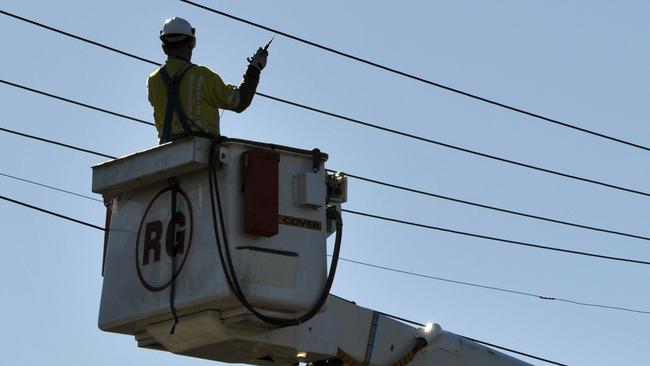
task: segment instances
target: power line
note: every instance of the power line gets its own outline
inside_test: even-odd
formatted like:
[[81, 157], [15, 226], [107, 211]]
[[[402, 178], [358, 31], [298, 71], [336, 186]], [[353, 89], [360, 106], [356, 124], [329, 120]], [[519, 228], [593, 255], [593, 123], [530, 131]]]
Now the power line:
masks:
[[[570, 253], [592, 256], [606, 259], [619, 260], [644, 264], [650, 264], [646, 262], [594, 254], [549, 247], [497, 238], [484, 236], [456, 231], [450, 229], [438, 228], [434, 228], [440, 230], [478, 237], [490, 240], [496, 240], [506, 242], [513, 244], [524, 245], [544, 249], [562, 251]], [[632, 190], [586, 179], [531, 166], [484, 154], [446, 144], [442, 145], [483, 156], [490, 157], [495, 159], [549, 172], [581, 180], [643, 195], [650, 196], [648, 193]], [[267, 95], [262, 96], [276, 99], [291, 104], [337, 117], [354, 121], [366, 125], [401, 134], [426, 141], [431, 141], [418, 136], [412, 135], [359, 121], [306, 106], [300, 105], [289, 101], [283, 100]], [[74, 103], [93, 109], [131, 119], [131, 117], [115, 113], [88, 105], [78, 103]], [[363, 213], [346, 210], [347, 212], [364, 215], [369, 217], [380, 218], [379, 216]], [[71, 148], [76, 148], [69, 145], [54, 142], [49, 140], [41, 139], [43, 141], [55, 143], [59, 145]], [[8, 132], [19, 134], [26, 137], [35, 138], [29, 135], [18, 133], [4, 129]], [[406, 223], [405, 221], [395, 219], [383, 218], [389, 220], [397, 222]], [[112, 156], [99, 153], [96, 154], [106, 157], [116, 158]], [[78, 150], [93, 153], [95, 152], [84, 149], [77, 148]], [[31, 88], [23, 88], [30, 91], [39, 92]], [[410, 223], [412, 225], [426, 227], [425, 225]], [[15, 83], [5, 82], [9, 85], [16, 86]], [[47, 95], [50, 93], [38, 93], [45, 95], [55, 97], [54, 95]], [[65, 98], [56, 98], [59, 99], [74, 102]], [[113, 47], [103, 47], [112, 51]], [[67, 35], [67, 31], [61, 33]], [[145, 123], [150, 124], [150, 122], [142, 121]], [[427, 227], [433, 230], [434, 227]], [[50, 29], [50, 27], [45, 28]]]
[[112, 159], [116, 159], [116, 157], [94, 151], [67, 144], [47, 139], [36, 136], [23, 133], [8, 129], [0, 127], [0, 131], [8, 132], [9, 133], [36, 140], [52, 144], [83, 152], [95, 155]]
[[[482, 285], [469, 282], [456, 280], [413, 272], [379, 265], [361, 261], [340, 257], [341, 260], [359, 265], [418, 277], [457, 284], [474, 287], [526, 296], [537, 298], [544, 300], [549, 300], [569, 303], [577, 305], [600, 308], [624, 311], [645, 314], [650, 314], [650, 311], [638, 310], [624, 307], [604, 305], [593, 303], [589, 303], [572, 300], [535, 294], [527, 292], [513, 290], [492, 286]], [[98, 202], [103, 203], [103, 201], [98, 199], [77, 193], [52, 186], [18, 177], [0, 172], [0, 175], [13, 179], [68, 194], [84, 198]]]
[[155, 62], [138, 56], [106, 45], [65, 31], [52, 27], [46, 25], [11, 13], [1, 10], [0, 9], [0, 13], [5, 15], [31, 24], [78, 40], [121, 54], [129, 57], [137, 59], [141, 61], [157, 65], [159, 64]]
[[7, 132], [18, 135], [24, 137], [34, 139], [39, 141], [53, 144], [59, 146], [78, 151], [83, 152], [94, 155], [111, 158], [112, 159], [117, 159], [117, 157], [94, 151], [82, 148], [72, 145], [66, 144], [59, 142], [42, 138], [40, 137], [26, 134], [11, 130], [5, 129], [0, 127], [1, 131]]
[[[96, 229], [101, 231], [105, 231], [105, 229], [99, 226], [60, 214], [16, 200], [0, 195], [0, 199], [1, 199], [20, 205], [70, 221]], [[478, 340], [462, 336], [462, 337], [475, 342], [484, 344], [495, 348], [504, 350], [528, 357], [559, 365], [564, 365], [559, 363], [545, 359], [525, 353], [507, 348], [499, 346]], [[388, 313], [378, 312], [386, 316], [387, 316], [416, 325], [425, 326], [424, 324], [419, 323], [395, 316]]]
[[0, 199], [10, 202], [42, 212], [51, 215], [73, 222], [93, 228], [103, 231], [105, 231], [105, 229], [99, 226], [86, 222], [64, 215], [51, 211], [35, 206], [7, 197], [0, 195]]
[[[449, 197], [432, 193], [414, 189], [370, 178], [360, 176], [349, 173], [344, 173], [348, 176], [357, 179], [393, 188], [447, 200], [506, 213], [575, 227], [639, 239], [646, 240], [650, 240], [648, 237], [585, 225], [525, 213], [472, 202], [456, 198]], [[131, 116], [79, 102], [75, 100], [67, 98], [23, 85], [0, 79], [0, 82], [12, 86], [25, 90], [87, 108], [149, 125], [155, 124]], [[115, 157], [97, 152], [97, 155], [115, 159]], [[263, 97], [276, 98], [262, 94], [261, 94]], [[22, 134], [25, 136], [40, 139], [35, 137]], [[20, 134], [14, 131], [6, 131], [18, 134]]]
[[[381, 220], [389, 221], [418, 227], [474, 237], [482, 239], [502, 242], [517, 245], [567, 253], [586, 256], [594, 257], [611, 260], [650, 265], [650, 262], [638, 260], [602, 255], [598, 254], [571, 250], [524, 242], [465, 232], [446, 228], [438, 227], [392, 218], [356, 211], [345, 209], [341, 211], [353, 214]], [[0, 130], [17, 134], [18, 135], [61, 146], [75, 150], [87, 153], [115, 159], [116, 157], [105, 154], [50, 140], [5, 129], [0, 127]]]
[[397, 223], [417, 227], [471, 237], [487, 240], [528, 247], [565, 253], [616, 261], [648, 265], [650, 265], [650, 262], [625, 258], [609, 256], [586, 252], [566, 249], [531, 243], [472, 233], [446, 228], [412, 222], [399, 219], [386, 217], [363, 212], [346, 209], [342, 209], [343, 212], [375, 219]]
[[[344, 173], [348, 176], [357, 179], [385, 186], [438, 198], [498, 211], [531, 218], [572, 226], [597, 231], [639, 239], [646, 240], [650, 240], [650, 238], [633, 234], [630, 234], [612, 230], [599, 228], [594, 227], [530, 214], [471, 202], [464, 200], [453, 198], [413, 189], [385, 182], [370, 178], [363, 177], [349, 173]], [[2, 83], [35, 93], [73, 104], [119, 117], [149, 125], [154, 125], [153, 123], [138, 118], [91, 105], [33, 88], [23, 85], [0, 79], [0, 83]], [[96, 155], [113, 158], [113, 156], [97, 153]], [[277, 98], [263, 94], [260, 95], [264, 97], [277, 99]], [[14, 131], [6, 131], [10, 132], [19, 134]], [[284, 102], [293, 103], [288, 101]]]
[[[404, 274], [412, 276], [457, 284], [491, 290], [538, 298], [544, 300], [549, 300], [569, 303], [577, 305], [600, 308], [624, 311], [645, 314], [650, 314], [650, 311], [639, 310], [623, 307], [582, 302], [574, 300], [545, 296], [522, 291], [513, 290], [492, 286], [482, 285], [469, 282], [456, 280], [413, 272], [379, 265], [341, 257], [340, 260], [372, 268]], [[68, 194], [84, 198], [98, 202], [103, 203], [103, 201], [98, 199], [77, 193], [41, 183], [18, 177], [0, 172], [0, 175], [13, 179]]]
[[[456, 280], [413, 272], [379, 265], [341, 257], [340, 260], [372, 268], [404, 274], [412, 276], [457, 284], [491, 290], [538, 298], [544, 300], [550, 300], [584, 306], [624, 311], [645, 314], [650, 314], [650, 311], [638, 310], [624, 307], [604, 305], [593, 303], [587, 303], [574, 300], [545, 296], [522, 291], [513, 290], [492, 286], [482, 285], [469, 282]], [[39, 186], [71, 195], [102, 203], [103, 201], [95, 198], [41, 183], [0, 172], [0, 176], [2, 176], [23, 182]]]
[[[605, 305], [594, 303], [589, 303], [573, 300], [547, 296], [532, 293], [523, 291], [514, 290], [493, 286], [483, 285], [465, 281], [456, 280], [409, 271], [399, 269], [341, 257], [339, 257], [340, 260], [359, 265], [372, 268], [423, 278], [483, 289], [508, 293], [536, 298], [548, 301], [564, 302], [576, 305], [623, 311], [644, 314], [650, 314], [650, 311], [639, 310], [635, 309], [617, 306]], [[0, 175], [20, 181], [40, 186], [49, 189], [80, 197], [102, 203], [104, 202], [98, 199], [77, 193], [41, 183], [10, 175], [6, 174], [0, 172]]]
[[[488, 209], [495, 211], [544, 221], [600, 232], [627, 237], [632, 238], [649, 241], [650, 237], [633, 234], [581, 224], [527, 213], [488, 205], [451, 197], [411, 188], [370, 178], [364, 177], [346, 172], [340, 172], [345, 175], [352, 178], [387, 187], [427, 196], [481, 208]], [[327, 168], [329, 172], [337, 172]]]
[[95, 201], [103, 203], [103, 201], [92, 197], [77, 193], [48, 185], [22, 178], [7, 174], [0, 172], [0, 176], [2, 176], [23, 182], [28, 183], [46, 188], [64, 193]]
[[[604, 305], [595, 303], [591, 303], [536, 294], [524, 291], [512, 290], [500, 287], [477, 284], [471, 282], [455, 280], [447, 278], [435, 276], [394, 268], [347, 258], [339, 257], [340, 260], [351, 263], [363, 266], [412, 276], [461, 285], [508, 293], [536, 298], [548, 301], [564, 302], [576, 305], [629, 312], [643, 314], [650, 314], [650, 311], [640, 310], [620, 306]], [[29, 180], [6, 174], [0, 172], [0, 175], [53, 190], [103, 203], [103, 201], [98, 199], [45, 184], [36, 182]]]
[[325, 115], [368, 127], [390, 133], [427, 143], [486, 158], [501, 162], [526, 168], [550, 174], [618, 190], [650, 197], [650, 193], [595, 180], [565, 173], [509, 159], [457, 146], [390, 128], [385, 127], [342, 115], [283, 99], [258, 92], [256, 94], [269, 99]]
[[603, 134], [551, 118], [490, 99], [436, 82], [390, 67], [356, 56], [323, 45], [294, 35], [235, 16], [231, 14], [190, 1], [186, 0], [180, 0], [180, 1], [219, 15], [268, 31], [316, 48], [383, 70], [436, 87], [480, 101], [531, 117], [578, 131], [602, 138], [608, 140], [620, 143], [647, 151], [650, 151], [650, 147], [648, 147]]
[[153, 123], [134, 117], [119, 113], [106, 109], [98, 107], [67, 98], [40, 90], [36, 89], [12, 82], [6, 80], [0, 79], [0, 83], [1, 83], [32, 92], [62, 101], [80, 106], [94, 110], [133, 121], [149, 125], [154, 125]]
[[[347, 258], [339, 257], [340, 260], [351, 263], [363, 266], [406, 275], [467, 286], [519, 295], [526, 296], [548, 301], [552, 301], [563, 302], [576, 305], [629, 312], [643, 314], [650, 314], [650, 311], [640, 310], [618, 306], [604, 305], [595, 303], [591, 303], [536, 294], [529, 292], [508, 289], [500, 287], [477, 284], [472, 282], [462, 281], [419, 273], [356, 260]], [[98, 199], [62, 189], [53, 186], [6, 174], [0, 172], [0, 175], [20, 181], [44, 187], [49, 189], [84, 198], [98, 202], [103, 203], [103, 201]]]
[[[506, 163], [571, 179], [602, 186], [609, 188], [650, 197], [650, 193], [603, 182], [592, 179], [577, 176], [508, 159], [456, 146], [393, 129], [387, 128], [342, 115], [330, 112], [266, 94], [257, 91], [256, 94], [268, 99], [294, 106], [315, 112], [383, 131], [440, 146]], [[155, 65], [160, 66], [157, 62], [140, 57], [99, 43], [94, 41], [62, 31], [4, 11], [0, 11], [4, 14], [56, 32], [121, 54], [135, 59]], [[140, 120], [140, 121], [150, 125], [150, 122]]]
[[104, 113], [148, 125], [153, 126], [156, 124], [135, 117], [113, 111], [77, 101], [72, 99], [63, 97], [55, 94], [50, 93], [23, 85], [0, 79], [0, 83], [4, 83], [4, 84], [28, 91], [45, 96], [69, 103], [75, 105], [80, 106]]
[[[412, 276], [440, 281], [473, 287], [519, 295], [537, 298], [542, 300], [562, 302], [583, 306], [623, 311], [644, 314], [650, 314], [649, 311], [638, 310], [629, 308], [591, 303], [582, 302], [574, 300], [545, 296], [522, 291], [513, 290], [492, 286], [482, 285], [469, 282], [428, 275], [365, 262], [341, 257], [340, 260], [363, 266]], [[44, 187], [49, 189], [84, 198], [102, 203], [104, 201], [55, 187], [6, 174], [0, 172], [0, 175], [28, 183]], [[43, 211], [48, 213], [55, 214], [49, 211]], [[81, 220], [72, 219], [76, 222]]]
[[[644, 240], [650, 240], [648, 237], [606, 229], [554, 219], [526, 213], [482, 204], [436, 194], [381, 181], [376, 179], [359, 176], [349, 173], [344, 173], [353, 178], [393, 188], [456, 202], [506, 213], [570, 226], [622, 236]], [[149, 125], [154, 125], [153, 123], [139, 119], [135, 117], [116, 112], [84, 103], [23, 85], [0, 79], [0, 83], [2, 83], [42, 95], [94, 110]], [[276, 99], [277, 98], [262, 94], [260, 96]], [[111, 158], [116, 158], [108, 155], [102, 155]], [[286, 101], [287, 103], [294, 104], [293, 102]], [[341, 118], [346, 118], [341, 116], [335, 115]]]
[[339, 260], [352, 263], [363, 266], [407, 275], [417, 277], [466, 286], [507, 293], [535, 298], [547, 301], [563, 302], [576, 305], [628, 312], [643, 314], [650, 314], [650, 311], [641, 310], [624, 307], [585, 302], [562, 298], [546, 296], [523, 291], [514, 290], [493, 286], [478, 284], [470, 282], [457, 280], [414, 272], [370, 263], [341, 257], [339, 257]]
[[[513, 240], [500, 238], [478, 234], [460, 231], [451, 229], [416, 223], [394, 218], [390, 218], [373, 214], [345, 209], [341, 211], [353, 214], [381, 220], [389, 221], [402, 224], [446, 232], [489, 240], [502, 242], [517, 245], [572, 254], [587, 256], [611, 260], [650, 265], [650, 262], [643, 261], [618, 257], [608, 256], [592, 253], [559, 248]], [[116, 160], [116, 157], [86, 149], [79, 148], [75, 146], [64, 144], [50, 140], [44, 139], [34, 136], [24, 134], [2, 128], [0, 130], [4, 130], [10, 132], [23, 136], [36, 139], [44, 142], [51, 143], [68, 148], [88, 153], [111, 158]]]

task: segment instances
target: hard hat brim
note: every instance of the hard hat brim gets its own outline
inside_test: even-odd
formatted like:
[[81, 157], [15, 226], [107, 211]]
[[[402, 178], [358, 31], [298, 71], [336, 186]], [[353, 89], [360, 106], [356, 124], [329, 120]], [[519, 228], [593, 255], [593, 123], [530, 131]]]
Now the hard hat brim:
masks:
[[162, 35], [161, 33], [160, 39], [164, 42], [169, 42], [173, 43], [195, 38], [196, 37], [184, 34], [174, 34]]

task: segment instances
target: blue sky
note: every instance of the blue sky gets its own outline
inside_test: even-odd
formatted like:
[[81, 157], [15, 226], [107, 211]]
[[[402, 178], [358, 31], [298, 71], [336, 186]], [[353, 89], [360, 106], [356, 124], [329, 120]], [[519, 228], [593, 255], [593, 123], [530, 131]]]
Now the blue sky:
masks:
[[[438, 82], [635, 143], [650, 146], [647, 102], [650, 58], [647, 39], [650, 4], [644, 1], [417, 1], [397, 3], [385, 1], [224, 1], [202, 0], [203, 4]], [[274, 40], [258, 91], [443, 142], [555, 170], [644, 191], [650, 191], [649, 152], [590, 136], [479, 102], [333, 55], [279, 36]], [[257, 97], [244, 114], [225, 113], [221, 122], [223, 135], [329, 152], [329, 168], [466, 200], [649, 237], [647, 222], [650, 198], [553, 176], [380, 132]], [[9, 364], [82, 364], [200, 365], [208, 362], [137, 348], [133, 338], [100, 332], [96, 325], [101, 283], [102, 232], [0, 201], [0, 229], [4, 253], [0, 307], [5, 331], [0, 334], [0, 349]], [[646, 364], [650, 358], [647, 333], [650, 315], [584, 307], [416, 278], [342, 262], [332, 292], [364, 306], [423, 322], [434, 321], [454, 332], [573, 365]], [[650, 267], [530, 249], [346, 215], [342, 257], [441, 277], [586, 302], [650, 310]], [[212, 68], [226, 80], [238, 84], [250, 54], [274, 35], [175, 1], [2, 1], [2, 9], [162, 63], [164, 59], [157, 36], [165, 18], [181, 15], [197, 27], [197, 47], [192, 61]], [[153, 66], [0, 15], [0, 31], [4, 36], [0, 78], [143, 119], [152, 120], [144, 83]], [[346, 208], [464, 231], [577, 250], [650, 261], [648, 242], [522, 218], [385, 188], [351, 179]], [[154, 128], [60, 102], [1, 84], [2, 127], [120, 156], [156, 145]], [[0, 132], [0, 172], [91, 196], [91, 166], [103, 162], [102, 158]], [[100, 203], [0, 177], [0, 194], [103, 226], [104, 208]]]

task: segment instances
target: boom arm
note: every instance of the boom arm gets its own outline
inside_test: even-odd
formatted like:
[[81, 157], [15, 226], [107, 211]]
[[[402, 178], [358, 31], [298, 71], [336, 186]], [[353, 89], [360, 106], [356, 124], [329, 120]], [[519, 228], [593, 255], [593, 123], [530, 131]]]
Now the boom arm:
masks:
[[[326, 309], [308, 322], [297, 326], [259, 331], [263, 324], [250, 317], [248, 323], [238, 319], [237, 326], [231, 327], [221, 320], [221, 313], [213, 309], [181, 317], [173, 336], [169, 331], [174, 321], [169, 320], [146, 327], [146, 335], [139, 336], [139, 346], [161, 348], [179, 354], [227, 362], [260, 365], [294, 365], [298, 362], [311, 362], [317, 365], [343, 362], [351, 366], [365, 365], [390, 366], [431, 366], [435, 365], [456, 366], [480, 365], [487, 366], [520, 366], [529, 364], [442, 329], [436, 324], [427, 330], [413, 328], [403, 323], [330, 294]], [[418, 337], [426, 338], [426, 343], [422, 344]], [[416, 348], [416, 353], [410, 354]]]

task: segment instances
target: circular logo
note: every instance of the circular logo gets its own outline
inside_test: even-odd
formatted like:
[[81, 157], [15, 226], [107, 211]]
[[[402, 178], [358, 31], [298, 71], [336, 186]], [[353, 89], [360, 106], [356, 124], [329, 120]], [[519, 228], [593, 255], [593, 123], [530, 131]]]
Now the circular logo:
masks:
[[176, 210], [175, 217], [172, 217], [172, 187], [167, 187], [159, 192], [151, 201], [144, 213], [139, 226], [136, 244], [135, 255], [137, 272], [140, 280], [144, 287], [151, 291], [161, 291], [171, 284], [180, 273], [190, 250], [193, 228], [193, 219], [190, 201], [185, 193], [177, 187], [176, 192]]

